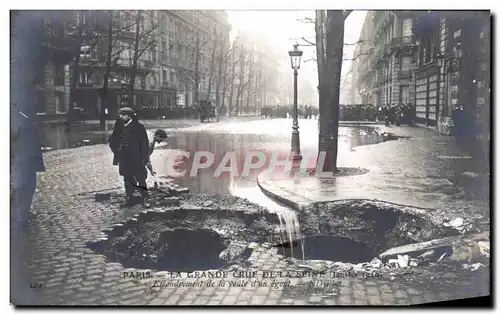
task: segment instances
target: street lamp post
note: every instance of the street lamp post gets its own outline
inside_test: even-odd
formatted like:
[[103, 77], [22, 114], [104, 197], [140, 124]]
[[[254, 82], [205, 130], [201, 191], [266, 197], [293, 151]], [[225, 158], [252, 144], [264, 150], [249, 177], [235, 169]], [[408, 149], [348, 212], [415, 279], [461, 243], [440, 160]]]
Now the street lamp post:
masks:
[[293, 118], [291, 146], [291, 160], [301, 160], [302, 158], [300, 148], [300, 144], [298, 120], [298, 115], [297, 92], [297, 84], [298, 70], [300, 66], [301, 59], [303, 52], [298, 49], [298, 44], [295, 44], [293, 50], [289, 51], [289, 55], [291, 60], [291, 66], [294, 71], [294, 91], [293, 114]]

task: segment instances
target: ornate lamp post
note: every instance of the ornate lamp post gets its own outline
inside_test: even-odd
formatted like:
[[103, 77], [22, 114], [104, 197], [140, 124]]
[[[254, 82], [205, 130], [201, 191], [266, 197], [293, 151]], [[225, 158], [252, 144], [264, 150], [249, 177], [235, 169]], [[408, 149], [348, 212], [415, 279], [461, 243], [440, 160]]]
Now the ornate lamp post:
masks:
[[300, 145], [298, 120], [297, 87], [297, 78], [298, 74], [297, 70], [301, 67], [300, 66], [301, 59], [303, 52], [298, 49], [298, 44], [295, 44], [293, 50], [289, 51], [289, 55], [291, 60], [291, 66], [294, 71], [294, 95], [293, 114], [293, 118], [291, 148], [291, 156], [292, 160], [301, 160], [302, 158], [300, 149]]

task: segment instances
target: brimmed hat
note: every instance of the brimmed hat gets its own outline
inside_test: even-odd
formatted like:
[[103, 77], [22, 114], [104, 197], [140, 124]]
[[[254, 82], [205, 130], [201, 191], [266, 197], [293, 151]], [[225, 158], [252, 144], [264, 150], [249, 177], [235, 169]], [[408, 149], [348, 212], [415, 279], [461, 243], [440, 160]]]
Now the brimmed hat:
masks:
[[119, 113], [128, 114], [134, 114], [134, 110], [129, 107], [124, 107], [119, 109]]

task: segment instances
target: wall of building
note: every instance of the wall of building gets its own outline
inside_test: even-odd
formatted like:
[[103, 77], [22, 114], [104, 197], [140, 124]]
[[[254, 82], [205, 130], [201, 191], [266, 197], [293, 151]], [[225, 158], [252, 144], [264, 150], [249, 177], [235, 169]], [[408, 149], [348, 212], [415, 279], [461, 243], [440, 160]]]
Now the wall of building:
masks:
[[489, 50], [490, 44], [489, 30], [491, 26], [488, 12], [474, 11], [438, 11], [434, 12], [421, 12], [415, 31], [419, 43], [418, 66], [414, 73], [417, 79], [417, 88], [422, 91], [417, 93], [417, 102], [421, 102], [421, 113], [419, 119], [421, 123], [429, 125], [437, 125], [438, 131], [444, 134], [451, 134], [451, 118], [453, 109], [458, 106], [462, 106], [473, 114], [475, 120], [470, 122], [472, 128], [482, 136], [489, 134], [490, 82], [490, 54]]

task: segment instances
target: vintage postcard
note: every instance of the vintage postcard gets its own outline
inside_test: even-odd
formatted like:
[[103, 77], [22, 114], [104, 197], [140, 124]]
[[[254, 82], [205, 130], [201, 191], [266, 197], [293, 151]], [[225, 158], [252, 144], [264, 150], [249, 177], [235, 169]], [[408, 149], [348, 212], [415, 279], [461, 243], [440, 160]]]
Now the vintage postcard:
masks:
[[310, 10], [306, 11], [138, 10], [11, 10], [10, 195], [10, 302], [16, 306], [55, 305], [273, 306], [418, 305], [446, 302], [490, 306], [490, 121], [491, 17], [489, 11]]

